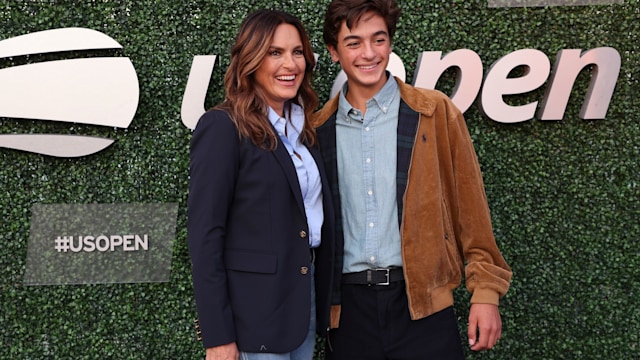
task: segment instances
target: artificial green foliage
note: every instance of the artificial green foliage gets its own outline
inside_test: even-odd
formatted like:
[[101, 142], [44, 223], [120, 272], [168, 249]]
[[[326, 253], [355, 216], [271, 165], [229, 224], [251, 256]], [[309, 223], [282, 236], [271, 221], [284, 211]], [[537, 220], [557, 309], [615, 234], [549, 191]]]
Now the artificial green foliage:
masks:
[[[102, 31], [124, 47], [120, 50], [52, 54], [0, 59], [0, 68], [45, 60], [84, 56], [125, 56], [131, 58], [140, 82], [140, 100], [136, 116], [128, 129], [0, 118], [0, 134], [53, 132], [108, 137], [118, 140], [103, 152], [80, 158], [55, 158], [0, 148], [0, 359], [202, 359], [204, 352], [194, 332], [195, 311], [186, 238], [186, 214], [190, 131], [181, 123], [180, 106], [194, 55], [218, 55], [205, 108], [223, 100], [222, 80], [237, 27], [247, 13], [259, 7], [276, 7], [298, 16], [308, 28], [314, 49], [320, 56], [314, 81], [321, 100], [326, 101], [340, 66], [333, 64], [322, 44], [322, 22], [327, 1], [181, 0], [164, 1], [146, 0], [3, 0], [0, 4], [0, 41], [36, 31], [67, 27], [82, 27]], [[579, 77], [562, 121], [533, 120], [515, 124], [496, 123], [474, 106], [464, 114], [482, 167], [497, 241], [514, 272], [511, 290], [502, 302], [503, 338], [494, 350], [477, 354], [467, 350], [467, 359], [640, 359], [640, 168], [640, 108], [637, 97], [640, 92], [640, 2], [636, 0], [611, 5], [489, 8], [485, 0], [400, 0], [403, 13], [394, 42], [394, 52], [403, 59], [410, 84], [421, 51], [451, 51], [468, 47], [482, 57], [485, 73], [494, 61], [517, 49], [532, 48], [546, 53], [552, 64], [561, 49], [589, 49], [609, 45], [621, 53], [622, 67], [606, 119], [584, 121], [578, 116], [591, 75], [585, 70]], [[168, 283], [55, 286], [22, 286], [33, 204], [80, 203], [168, 203], [179, 202], [178, 220], [170, 278]], [[469, 296], [462, 287], [456, 293], [461, 335], [465, 342]], [[541, 100], [547, 83], [537, 90], [505, 99], [515, 105]], [[456, 75], [449, 70], [437, 87], [450, 95]]]

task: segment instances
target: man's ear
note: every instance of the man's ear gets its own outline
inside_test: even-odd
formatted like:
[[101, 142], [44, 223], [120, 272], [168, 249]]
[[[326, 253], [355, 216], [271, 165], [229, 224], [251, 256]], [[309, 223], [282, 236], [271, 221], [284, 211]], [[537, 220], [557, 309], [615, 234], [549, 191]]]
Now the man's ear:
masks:
[[327, 45], [327, 48], [331, 56], [333, 62], [339, 62], [339, 58], [335, 46], [331, 45]]

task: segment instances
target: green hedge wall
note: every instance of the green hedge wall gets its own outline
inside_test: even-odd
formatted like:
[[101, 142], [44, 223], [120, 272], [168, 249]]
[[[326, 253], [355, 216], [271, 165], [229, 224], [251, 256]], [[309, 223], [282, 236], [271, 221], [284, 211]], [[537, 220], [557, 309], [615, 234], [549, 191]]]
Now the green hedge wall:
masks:
[[[190, 131], [181, 122], [180, 107], [193, 55], [219, 55], [210, 83], [207, 108], [223, 99], [222, 78], [229, 61], [228, 51], [240, 21], [252, 9], [274, 6], [299, 16], [307, 27], [320, 59], [314, 83], [322, 101], [326, 100], [340, 66], [332, 64], [321, 39], [322, 20], [328, 0], [285, 1], [125, 0], [3, 0], [0, 4], [0, 40], [32, 32], [63, 27], [85, 27], [103, 32], [124, 46], [113, 54], [130, 57], [138, 74], [141, 94], [137, 113], [129, 129], [108, 129], [87, 125], [0, 118], [1, 134], [51, 132], [105, 136], [118, 141], [101, 153], [74, 159], [55, 158], [0, 148], [0, 359], [194, 359], [204, 354], [192, 328], [195, 315], [185, 231]], [[639, 140], [640, 54], [636, 51], [640, 32], [640, 2], [636, 0], [610, 5], [546, 7], [489, 8], [484, 0], [401, 0], [403, 11], [393, 49], [404, 61], [410, 83], [419, 53], [436, 50], [446, 52], [467, 47], [480, 55], [486, 71], [493, 62], [516, 49], [535, 48], [549, 55], [552, 65], [560, 49], [610, 46], [621, 52], [622, 67], [606, 120], [584, 121], [578, 115], [590, 77], [586, 72], [579, 77], [563, 120], [550, 122], [535, 120], [517, 124], [502, 124], [488, 119], [474, 106], [465, 115], [483, 169], [497, 240], [514, 273], [511, 291], [502, 302], [503, 338], [493, 351], [466, 354], [468, 359], [640, 359], [640, 220]], [[24, 275], [32, 205], [39, 203], [158, 203], [176, 202], [180, 204], [170, 281], [166, 283], [26, 287], [21, 284]], [[469, 295], [460, 288], [456, 307], [464, 340]], [[508, 99], [516, 105], [541, 100], [545, 88]], [[21, 63], [43, 60], [27, 57], [0, 59], [0, 69]], [[450, 72], [437, 87], [450, 94], [454, 77]], [[45, 59], [72, 56], [64, 53], [41, 56]]]

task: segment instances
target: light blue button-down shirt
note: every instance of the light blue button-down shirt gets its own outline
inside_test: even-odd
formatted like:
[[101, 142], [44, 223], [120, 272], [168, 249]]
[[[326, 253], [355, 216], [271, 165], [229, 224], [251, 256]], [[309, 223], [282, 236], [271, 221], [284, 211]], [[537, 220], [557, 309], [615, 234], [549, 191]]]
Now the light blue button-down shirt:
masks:
[[397, 148], [397, 126], [400, 101], [399, 87], [392, 76], [378, 93], [366, 103], [366, 110], [365, 114], [351, 106], [345, 96], [348, 89], [346, 83], [341, 92], [336, 122], [337, 162], [344, 236], [344, 252], [343, 273], [356, 272], [368, 269], [402, 266], [401, 247], [396, 194]]
[[289, 154], [295, 167], [303, 199], [306, 216], [309, 229], [309, 246], [314, 247], [319, 246], [321, 241], [321, 229], [324, 218], [322, 198], [322, 188], [320, 176], [317, 164], [307, 148], [301, 141], [300, 136], [304, 123], [304, 113], [302, 108], [295, 104], [291, 104], [291, 113], [285, 113], [285, 118], [279, 116], [273, 109], [269, 108], [268, 118], [273, 125], [281, 140]]

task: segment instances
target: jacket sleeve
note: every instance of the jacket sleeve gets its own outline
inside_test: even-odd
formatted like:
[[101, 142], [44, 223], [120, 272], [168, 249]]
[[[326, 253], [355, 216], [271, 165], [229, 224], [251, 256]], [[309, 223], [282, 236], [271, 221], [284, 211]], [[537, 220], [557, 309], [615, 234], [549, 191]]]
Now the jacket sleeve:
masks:
[[235, 341], [235, 328], [227, 288], [227, 282], [223, 256], [228, 212], [233, 200], [235, 180], [238, 174], [239, 150], [239, 139], [234, 123], [223, 111], [208, 111], [199, 121], [192, 135], [190, 154], [190, 175], [187, 224], [189, 252], [191, 257], [194, 292], [202, 340], [205, 348], [226, 344]]
[[496, 244], [491, 223], [491, 218], [481, 172], [477, 158], [463, 115], [452, 103], [447, 102], [447, 111], [449, 144], [455, 181], [451, 203], [454, 228], [456, 236], [465, 264], [466, 287], [472, 294], [471, 303], [486, 303], [498, 305], [499, 298], [505, 295], [508, 290], [512, 273]]

